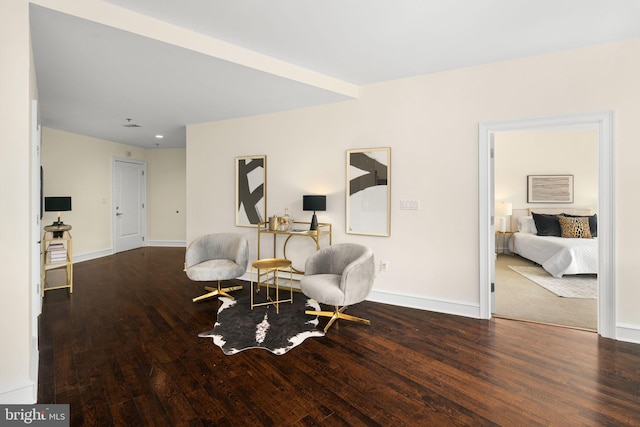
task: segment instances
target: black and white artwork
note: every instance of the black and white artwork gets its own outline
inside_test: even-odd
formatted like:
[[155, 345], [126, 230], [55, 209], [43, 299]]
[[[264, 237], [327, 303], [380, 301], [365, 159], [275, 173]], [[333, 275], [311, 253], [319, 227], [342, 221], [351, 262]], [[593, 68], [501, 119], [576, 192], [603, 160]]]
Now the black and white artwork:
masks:
[[391, 171], [390, 164], [391, 156], [389, 147], [382, 148], [362, 149], [347, 150], [347, 170], [346, 215], [347, 233], [354, 234], [385, 236], [390, 236], [390, 201]]
[[528, 185], [527, 192], [527, 203], [573, 203], [574, 199], [574, 179], [573, 175], [528, 175], [527, 180]]
[[264, 221], [266, 209], [266, 156], [246, 156], [246, 157], [236, 157], [236, 226], [246, 226], [253, 227], [257, 226]]

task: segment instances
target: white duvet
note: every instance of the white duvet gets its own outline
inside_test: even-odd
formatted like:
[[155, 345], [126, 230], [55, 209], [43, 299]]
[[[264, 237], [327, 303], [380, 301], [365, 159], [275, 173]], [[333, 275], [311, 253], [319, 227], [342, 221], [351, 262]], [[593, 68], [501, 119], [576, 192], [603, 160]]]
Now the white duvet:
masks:
[[598, 239], [563, 238], [550, 236], [541, 236], [518, 232], [513, 234], [513, 252], [518, 254], [539, 264], [554, 277], [561, 277], [566, 274], [598, 274]]

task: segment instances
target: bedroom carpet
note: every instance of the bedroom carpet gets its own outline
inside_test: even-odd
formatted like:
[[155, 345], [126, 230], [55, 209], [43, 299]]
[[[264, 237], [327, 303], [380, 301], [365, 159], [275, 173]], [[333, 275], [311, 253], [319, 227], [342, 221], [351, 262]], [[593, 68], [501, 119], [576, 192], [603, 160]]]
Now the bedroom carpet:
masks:
[[561, 278], [554, 277], [542, 268], [535, 266], [515, 266], [509, 265], [508, 267], [551, 292], [561, 297], [570, 298], [584, 298], [597, 299], [597, 277], [594, 275], [566, 275]]
[[509, 265], [522, 266], [537, 266], [536, 264], [518, 256], [500, 254], [496, 261], [496, 292], [495, 296], [496, 304], [494, 315], [500, 317], [573, 327], [595, 331], [597, 327], [597, 300], [582, 298], [567, 298], [559, 297], [526, 278], [508, 267]]

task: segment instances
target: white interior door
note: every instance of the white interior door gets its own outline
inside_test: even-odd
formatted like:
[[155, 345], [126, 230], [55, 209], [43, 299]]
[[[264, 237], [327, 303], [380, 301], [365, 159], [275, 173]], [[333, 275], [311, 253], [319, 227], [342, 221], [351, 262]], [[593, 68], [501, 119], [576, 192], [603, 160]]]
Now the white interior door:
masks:
[[145, 162], [130, 160], [114, 159], [113, 168], [113, 216], [114, 244], [116, 253], [145, 246], [146, 222], [145, 206], [146, 202], [146, 166]]

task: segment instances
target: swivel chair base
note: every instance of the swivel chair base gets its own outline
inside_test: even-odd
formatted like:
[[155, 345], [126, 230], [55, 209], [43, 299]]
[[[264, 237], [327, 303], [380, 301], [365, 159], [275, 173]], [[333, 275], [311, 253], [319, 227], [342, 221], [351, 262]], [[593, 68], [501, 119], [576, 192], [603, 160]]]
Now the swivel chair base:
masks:
[[336, 306], [334, 311], [315, 311], [309, 310], [305, 311], [305, 314], [310, 315], [314, 315], [327, 317], [331, 318], [325, 327], [324, 330], [325, 333], [336, 320], [341, 319], [363, 323], [367, 325], [371, 325], [369, 320], [342, 313], [348, 306], [341, 307]]
[[218, 287], [216, 288], [208, 286], [203, 289], [210, 291], [209, 293], [193, 298], [192, 302], [197, 302], [217, 295], [224, 296], [232, 300], [236, 299], [227, 293], [229, 292], [239, 290], [243, 288], [243, 286], [235, 286], [224, 288], [220, 288], [220, 281], [218, 281]]

